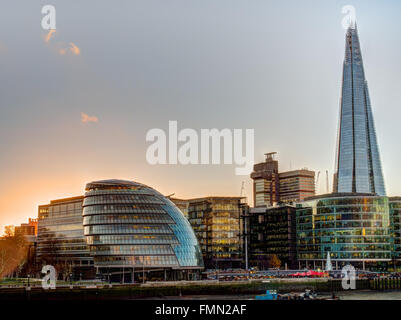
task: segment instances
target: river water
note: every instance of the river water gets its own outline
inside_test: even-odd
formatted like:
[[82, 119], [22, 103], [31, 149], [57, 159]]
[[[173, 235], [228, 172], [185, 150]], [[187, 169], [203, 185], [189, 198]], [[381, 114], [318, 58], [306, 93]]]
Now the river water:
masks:
[[[401, 300], [401, 291], [377, 291], [368, 290], [364, 291], [358, 291], [336, 292], [336, 295], [342, 300]], [[241, 295], [197, 295], [175, 296], [171, 296], [160, 298], [150, 298], [148, 299], [165, 300], [173, 299], [176, 300], [254, 300], [256, 295], [243, 294], [245, 295], [239, 294]], [[329, 297], [329, 295], [320, 295], [324, 297]]]
[[337, 293], [341, 300], [401, 300], [401, 291], [375, 291], [368, 290], [364, 291], [353, 291], [343, 292]]

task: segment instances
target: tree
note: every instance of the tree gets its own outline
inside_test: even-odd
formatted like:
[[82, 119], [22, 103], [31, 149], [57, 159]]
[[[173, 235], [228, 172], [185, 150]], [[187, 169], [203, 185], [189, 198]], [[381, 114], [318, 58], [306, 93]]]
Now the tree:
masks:
[[0, 278], [10, 274], [20, 269], [25, 262], [27, 257], [27, 245], [25, 240], [23, 236], [19, 235], [9, 236], [7, 235], [0, 240]]
[[270, 267], [275, 268], [280, 268], [281, 266], [281, 261], [276, 254], [273, 254], [270, 258], [269, 263]]
[[4, 229], [4, 237], [7, 238], [13, 237], [15, 233], [15, 227], [12, 225], [8, 225], [10, 226], [5, 226]]

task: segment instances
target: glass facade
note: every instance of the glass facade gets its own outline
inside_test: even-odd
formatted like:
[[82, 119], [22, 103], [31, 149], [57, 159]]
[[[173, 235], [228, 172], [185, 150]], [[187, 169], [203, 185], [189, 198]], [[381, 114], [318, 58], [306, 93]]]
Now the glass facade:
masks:
[[390, 233], [389, 204], [388, 198], [366, 194], [331, 194], [306, 199], [306, 201], [297, 205], [297, 214], [296, 218], [297, 228], [297, 253], [300, 267], [323, 267], [327, 256], [327, 252], [330, 252], [332, 263], [339, 267], [351, 262], [355, 267], [362, 269], [386, 270], [391, 259], [391, 253], [392, 247]]
[[340, 192], [374, 193], [382, 196], [386, 195], [376, 135], [367, 82], [365, 76], [359, 40], [356, 27], [350, 27], [347, 32], [346, 37], [345, 56], [343, 67], [342, 91], [336, 165], [336, 171], [334, 179], [334, 192]]
[[275, 255], [279, 259], [283, 268], [287, 267], [294, 269], [298, 267], [296, 259], [296, 210], [295, 206], [284, 204], [276, 207], [260, 208], [249, 208], [249, 210], [245, 210], [246, 228], [246, 233], [249, 239], [248, 244], [248, 258], [250, 267], [258, 267], [261, 271], [272, 267], [271, 260]]
[[239, 267], [241, 263], [241, 236], [240, 209], [241, 197], [207, 197], [205, 198], [193, 199], [189, 200], [188, 217], [200, 244], [206, 267], [214, 269], [215, 268]]
[[55, 266], [60, 276], [66, 278], [72, 271], [74, 278], [83, 277], [92, 277], [94, 272], [93, 265], [93, 259], [90, 255], [89, 250], [84, 235], [82, 211], [83, 196], [56, 200], [51, 201], [50, 204], [39, 206], [38, 213], [37, 260], [43, 264], [51, 264]]
[[88, 183], [83, 204], [83, 218], [84, 234], [96, 267], [102, 271], [111, 268], [120, 268], [125, 267], [155, 269], [159, 268], [180, 269], [203, 269], [203, 263], [201, 251], [194, 233], [187, 219], [179, 209], [168, 199], [152, 188], [136, 182], [117, 180], [106, 180]]
[[389, 200], [390, 222], [391, 222], [391, 233], [393, 249], [392, 256], [394, 264], [396, 271], [401, 271], [401, 197], [390, 197]]

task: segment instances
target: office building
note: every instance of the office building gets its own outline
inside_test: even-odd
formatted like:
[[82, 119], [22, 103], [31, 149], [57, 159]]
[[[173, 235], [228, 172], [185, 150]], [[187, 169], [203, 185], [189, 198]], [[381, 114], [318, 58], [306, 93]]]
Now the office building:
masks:
[[324, 268], [328, 251], [330, 254], [332, 263], [336, 269], [340, 268], [349, 263], [361, 270], [387, 271], [391, 261], [391, 239], [389, 231], [389, 213], [388, 198], [370, 194], [353, 193], [345, 194], [337, 194], [333, 193], [309, 198], [297, 205], [296, 227], [297, 231], [297, 251], [300, 268]]
[[275, 152], [265, 154], [266, 157], [265, 162], [259, 163], [254, 165], [254, 169], [251, 175], [253, 182], [254, 207], [267, 206], [273, 206], [279, 203], [291, 203], [302, 200], [306, 197], [315, 195], [315, 173], [306, 169], [287, 171], [289, 172], [279, 172], [278, 160], [275, 159]]
[[75, 197], [53, 200], [48, 204], [39, 206], [38, 211], [38, 225], [37, 248], [36, 256], [39, 263], [43, 265], [48, 264], [55, 266], [59, 279], [69, 279], [70, 275], [75, 279], [94, 278], [93, 258], [90, 256], [89, 251], [84, 234], [82, 211], [83, 195]]
[[330, 253], [332, 263], [337, 269], [349, 263], [358, 269], [380, 271], [385, 271], [391, 268], [391, 262], [393, 246], [390, 231], [389, 199], [385, 195], [385, 190], [368, 89], [364, 71], [359, 40], [356, 25], [352, 24], [346, 32], [345, 55], [343, 66], [342, 93], [340, 107], [340, 116], [336, 157], [336, 172], [334, 176], [334, 193], [315, 197], [306, 198], [304, 202], [297, 204], [297, 253], [300, 267], [323, 267], [328, 253]]
[[203, 255], [206, 268], [211, 269], [219, 268], [220, 269], [240, 267], [242, 262], [241, 225], [240, 208], [245, 199], [241, 197], [204, 197], [206, 198], [189, 199], [188, 215], [190, 223], [198, 239]]
[[285, 203], [293, 203], [299, 201], [301, 201], [307, 197], [315, 195], [315, 172], [304, 169], [299, 170], [295, 170], [286, 172], [279, 173], [280, 188], [279, 190], [280, 198], [280, 202]]
[[358, 34], [356, 25], [351, 25], [346, 34], [345, 55], [343, 66], [342, 95], [341, 99], [340, 122], [338, 130], [338, 143], [336, 157], [336, 172], [334, 176], [334, 192], [343, 193], [373, 193], [382, 196], [386, 195], [377, 140], [367, 82], [365, 76], [364, 68]]
[[389, 204], [390, 226], [390, 231], [392, 243], [392, 258], [393, 262], [391, 268], [392, 266], [392, 271], [397, 271], [397, 272], [401, 271], [401, 197], [389, 197]]
[[23, 223], [19, 226], [15, 226], [14, 230], [14, 234], [16, 235], [31, 236], [35, 237], [37, 235], [38, 221], [37, 219], [32, 219], [30, 217], [28, 223]]
[[247, 250], [248, 264], [249, 267], [256, 267], [260, 270], [263, 270], [274, 267], [278, 267], [278, 265], [274, 265], [272, 261], [274, 257], [278, 258], [280, 267], [294, 269], [298, 267], [296, 253], [296, 209], [294, 205], [283, 204], [275, 207], [267, 207], [248, 208], [244, 207], [243, 215], [244, 221], [244, 235], [247, 239], [244, 250]]

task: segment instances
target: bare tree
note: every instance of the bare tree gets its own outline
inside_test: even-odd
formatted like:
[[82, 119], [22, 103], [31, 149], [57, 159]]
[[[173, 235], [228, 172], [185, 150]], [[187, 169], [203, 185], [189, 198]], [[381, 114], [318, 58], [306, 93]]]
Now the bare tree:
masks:
[[0, 278], [10, 274], [18, 270], [25, 263], [27, 256], [27, 244], [23, 236], [19, 235], [9, 236], [7, 235], [0, 240]]

